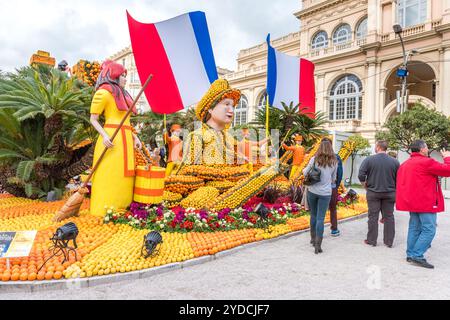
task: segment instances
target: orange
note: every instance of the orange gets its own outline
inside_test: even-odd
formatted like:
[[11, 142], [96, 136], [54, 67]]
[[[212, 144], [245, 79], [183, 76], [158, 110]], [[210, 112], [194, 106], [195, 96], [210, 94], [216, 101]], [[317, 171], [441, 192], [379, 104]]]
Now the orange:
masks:
[[15, 281], [19, 280], [20, 276], [20, 274], [18, 273], [13, 273], [11, 276], [11, 280], [14, 281]]
[[53, 271], [47, 271], [45, 274], [45, 279], [47, 280], [51, 280], [53, 277]]
[[19, 279], [22, 281], [24, 281], [28, 280], [28, 273], [24, 272], [25, 273], [21, 273]]
[[34, 272], [30, 272], [32, 273], [28, 274], [28, 279], [29, 281], [33, 281], [36, 280], [37, 276], [38, 275]]
[[3, 273], [1, 280], [4, 281], [9, 281], [11, 279], [11, 275], [8, 273]]
[[51, 265], [50, 264], [47, 268], [47, 271], [53, 271], [51, 272], [55, 271], [55, 266]]
[[42, 272], [42, 271], [38, 273], [37, 276], [37, 280], [44, 280], [45, 278], [45, 272]]
[[62, 277], [62, 273], [61, 271], [57, 271], [53, 274], [53, 278], [56, 279], [61, 279]]
[[57, 265], [59, 266], [56, 266], [55, 270], [58, 271], [64, 271], [65, 269], [66, 268], [62, 265]]

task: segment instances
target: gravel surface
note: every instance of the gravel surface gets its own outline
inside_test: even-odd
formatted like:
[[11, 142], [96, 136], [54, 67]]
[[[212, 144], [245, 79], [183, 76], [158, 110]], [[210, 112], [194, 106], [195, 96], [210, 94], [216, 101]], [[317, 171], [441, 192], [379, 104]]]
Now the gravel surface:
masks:
[[153, 276], [149, 278], [79, 289], [75, 287], [63, 290], [51, 290], [28, 293], [10, 293], [0, 290], [0, 300], [11, 299], [197, 299], [360, 299], [450, 299], [450, 256], [448, 252], [450, 245], [450, 217], [446, 213], [438, 215], [438, 232], [431, 249], [427, 253], [428, 261], [435, 265], [435, 270], [430, 270], [414, 266], [405, 261], [405, 251], [408, 220], [409, 214], [397, 212], [396, 217], [396, 237], [393, 248], [387, 248], [382, 243], [382, 224], [377, 247], [369, 247], [363, 243], [367, 230], [367, 218], [340, 224], [341, 237], [331, 238], [327, 226], [323, 246], [324, 253], [315, 255], [309, 243], [309, 234], [307, 233], [245, 249], [213, 261]]

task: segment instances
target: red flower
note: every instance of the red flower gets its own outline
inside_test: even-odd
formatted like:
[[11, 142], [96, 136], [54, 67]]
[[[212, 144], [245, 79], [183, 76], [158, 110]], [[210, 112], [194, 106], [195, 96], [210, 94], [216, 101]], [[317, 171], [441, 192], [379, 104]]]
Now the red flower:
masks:
[[175, 220], [172, 221], [168, 224], [173, 228], [175, 228], [177, 224]]
[[235, 221], [235, 219], [231, 216], [226, 216], [225, 219], [228, 223], [231, 223]]

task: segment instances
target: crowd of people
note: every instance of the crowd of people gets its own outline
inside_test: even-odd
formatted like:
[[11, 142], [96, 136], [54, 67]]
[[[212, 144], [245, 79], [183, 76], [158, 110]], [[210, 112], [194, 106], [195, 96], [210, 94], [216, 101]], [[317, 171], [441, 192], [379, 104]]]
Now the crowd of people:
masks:
[[[406, 261], [415, 265], [431, 269], [435, 267], [425, 259], [425, 254], [431, 245], [436, 233], [437, 222], [437, 213], [444, 211], [444, 199], [440, 183], [440, 177], [450, 177], [450, 151], [442, 150], [443, 164], [429, 156], [429, 150], [426, 143], [422, 140], [416, 140], [410, 146], [410, 158], [400, 164], [396, 157], [388, 152], [388, 145], [386, 141], [377, 141], [375, 147], [375, 154], [364, 159], [358, 173], [358, 177], [366, 192], [368, 207], [368, 232], [364, 243], [370, 246], [377, 246], [379, 222], [383, 224], [383, 243], [388, 248], [393, 248], [395, 236], [395, 224], [394, 209], [409, 212], [410, 216], [407, 240]], [[337, 224], [336, 208], [337, 202], [337, 189], [341, 182], [343, 172], [341, 159], [333, 150], [332, 141], [324, 137], [316, 154], [309, 162], [303, 171], [307, 186], [307, 202], [310, 212], [310, 224], [311, 242], [316, 254], [323, 252], [322, 245], [326, 212], [330, 209], [331, 231], [331, 236], [340, 236]], [[382, 216], [379, 221], [380, 211]]]

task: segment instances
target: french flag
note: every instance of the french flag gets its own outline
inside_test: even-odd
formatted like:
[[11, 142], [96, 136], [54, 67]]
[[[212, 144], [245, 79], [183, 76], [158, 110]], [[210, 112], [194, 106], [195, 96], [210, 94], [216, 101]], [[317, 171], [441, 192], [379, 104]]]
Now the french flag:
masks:
[[267, 37], [268, 53], [267, 89], [270, 105], [281, 109], [281, 101], [288, 105], [292, 102], [295, 104], [300, 103], [300, 110], [309, 116], [314, 118], [315, 108], [315, 88], [314, 71], [315, 67], [313, 63], [305, 59], [287, 55], [279, 52], [270, 45], [270, 33]]
[[142, 23], [135, 20], [127, 11], [128, 24], [134, 57], [141, 82], [145, 81], [151, 73], [154, 77], [151, 82], [145, 90], [145, 94], [153, 112], [161, 114], [172, 114], [198, 102], [209, 88], [211, 83], [218, 78], [216, 66], [205, 14], [201, 12], [190, 12], [165, 21], [154, 23]]

